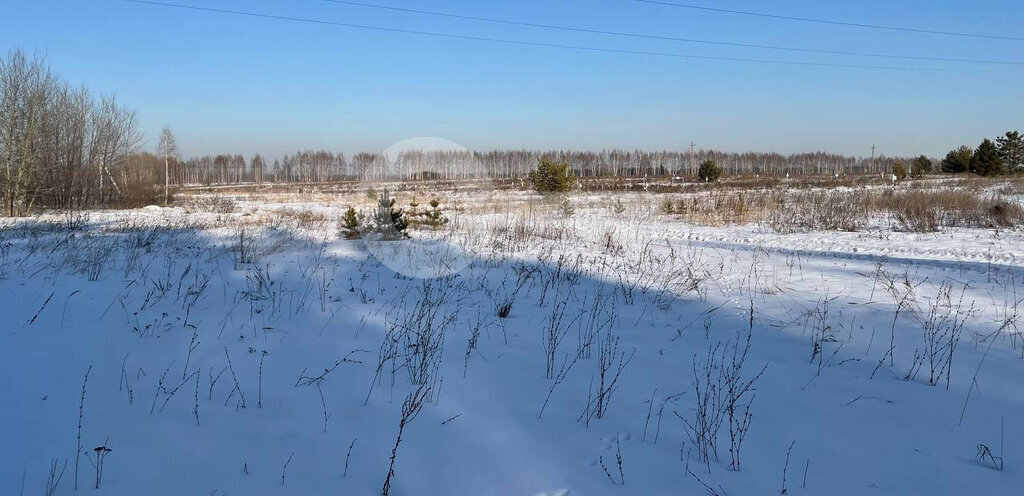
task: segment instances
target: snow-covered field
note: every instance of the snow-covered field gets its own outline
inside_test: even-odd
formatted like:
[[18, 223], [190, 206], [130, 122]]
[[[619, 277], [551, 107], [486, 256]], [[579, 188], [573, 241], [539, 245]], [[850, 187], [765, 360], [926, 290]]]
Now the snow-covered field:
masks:
[[[440, 193], [451, 223], [439, 231], [414, 230], [412, 240], [384, 243], [340, 239], [335, 223], [349, 203], [370, 207], [367, 195], [239, 197], [234, 211], [185, 207], [93, 212], [71, 224], [58, 215], [4, 221], [0, 236], [0, 375], [0, 494], [51, 495], [79, 492], [125, 495], [382, 494], [402, 495], [805, 494], [1018, 494], [1023, 486], [1024, 343], [1016, 316], [1024, 295], [1024, 230], [953, 228], [927, 234], [897, 232], [878, 226], [862, 231], [777, 234], [755, 225], [697, 226], [658, 212], [658, 199], [637, 192], [577, 195], [573, 212], [524, 192]], [[98, 456], [104, 457], [97, 491]]]

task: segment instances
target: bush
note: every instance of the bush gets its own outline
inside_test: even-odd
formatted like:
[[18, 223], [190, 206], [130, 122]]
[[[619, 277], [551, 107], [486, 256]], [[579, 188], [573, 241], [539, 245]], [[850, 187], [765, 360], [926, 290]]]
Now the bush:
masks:
[[[119, 196], [114, 196], [107, 202], [109, 206], [117, 208], [138, 208], [150, 205], [161, 205], [164, 201], [164, 192], [162, 186], [147, 184], [142, 181], [134, 181], [123, 185]], [[173, 201], [175, 196], [175, 189], [170, 189], [168, 196], [168, 201]]]
[[663, 214], [671, 214], [675, 213], [675, 207], [672, 199], [667, 198], [661, 201], [660, 209]]
[[547, 158], [540, 158], [537, 170], [530, 172], [528, 176], [536, 191], [543, 193], [556, 192], [565, 192], [570, 191], [576, 182], [576, 178], [569, 169], [568, 163], [564, 162], [556, 162]]
[[878, 202], [877, 209], [893, 212], [897, 230], [913, 232], [933, 232], [945, 227], [1001, 228], [1017, 226], [1024, 222], [1024, 210], [1018, 204], [995, 197], [962, 191], [912, 191], [883, 198]]
[[940, 219], [937, 211], [930, 203], [925, 195], [913, 195], [901, 199], [895, 202], [893, 215], [899, 230], [906, 232], [936, 232], [940, 226]]
[[198, 196], [185, 197], [181, 202], [175, 201], [175, 205], [180, 205], [191, 213], [200, 212], [204, 212], [220, 214], [228, 214], [233, 213], [237, 210], [237, 206], [235, 202], [229, 198], [218, 196], [202, 195]]
[[720, 177], [722, 172], [721, 169], [714, 160], [705, 160], [700, 166], [698, 170], [698, 176], [701, 181], [706, 182], [716, 182]]
[[1007, 202], [993, 199], [985, 209], [990, 217], [994, 227], [1013, 227], [1020, 224], [1024, 219], [1024, 210], [1018, 203]]

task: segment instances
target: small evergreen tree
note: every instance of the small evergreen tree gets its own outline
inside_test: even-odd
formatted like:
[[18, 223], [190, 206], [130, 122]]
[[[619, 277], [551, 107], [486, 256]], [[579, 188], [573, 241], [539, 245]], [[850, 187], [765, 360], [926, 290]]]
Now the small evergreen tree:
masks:
[[429, 202], [431, 208], [422, 213], [423, 221], [426, 224], [432, 227], [437, 228], [441, 227], [447, 224], [449, 220], [443, 214], [440, 208], [440, 202], [436, 197]]
[[1001, 157], [1008, 172], [1024, 172], [1024, 135], [1016, 131], [1008, 131], [1002, 136], [997, 138], [996, 143]]
[[1002, 174], [1004, 171], [1004, 163], [995, 144], [990, 139], [984, 139], [975, 152], [970, 163], [970, 171], [981, 176], [990, 176]]
[[912, 161], [910, 173], [911, 177], [918, 178], [922, 177], [932, 172], [932, 161], [926, 156], [922, 155]]
[[957, 149], [950, 151], [941, 163], [941, 171], [947, 173], [961, 173], [969, 170], [974, 151], [969, 146], [962, 146]]
[[900, 161], [898, 161], [892, 165], [892, 173], [898, 181], [902, 181], [907, 177], [907, 173], [905, 165]]
[[392, 240], [406, 238], [405, 230], [408, 226], [403, 209], [395, 208], [395, 199], [391, 198], [388, 190], [383, 190], [385, 191], [379, 195], [377, 208], [373, 216], [373, 228], [375, 232], [381, 235], [383, 239]]
[[564, 162], [556, 162], [546, 157], [540, 159], [537, 170], [530, 172], [528, 177], [536, 190], [541, 193], [560, 192], [569, 192], [576, 182], [576, 178], [569, 169], [568, 163]]
[[415, 225], [421, 222], [420, 218], [425, 217], [427, 212], [419, 210], [420, 204], [414, 195], [408, 204], [408, 209], [406, 209], [405, 214], [409, 224]]
[[359, 239], [361, 236], [361, 226], [363, 218], [352, 206], [343, 214], [341, 221], [341, 226], [340, 230], [343, 236], [347, 239]]
[[698, 176], [701, 181], [708, 182], [716, 182], [720, 177], [722, 173], [721, 169], [714, 160], [705, 160], [699, 167], [698, 172]]

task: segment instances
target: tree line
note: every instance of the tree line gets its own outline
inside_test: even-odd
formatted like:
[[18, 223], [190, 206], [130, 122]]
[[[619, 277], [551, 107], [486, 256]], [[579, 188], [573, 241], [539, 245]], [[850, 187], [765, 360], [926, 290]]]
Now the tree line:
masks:
[[949, 152], [941, 163], [941, 172], [952, 173], [959, 173], [968, 172], [984, 176], [991, 176], [1009, 173], [1024, 173], [1024, 135], [1017, 131], [1008, 131], [994, 141], [987, 138], [976, 148], [964, 145]]
[[888, 172], [896, 164], [908, 160], [900, 157], [861, 158], [821, 152], [784, 155], [777, 153], [733, 153], [714, 150], [696, 150], [692, 152], [625, 150], [612, 149], [598, 152], [587, 151], [505, 150], [484, 151], [426, 151], [412, 150], [388, 157], [380, 153], [359, 152], [348, 159], [345, 154], [322, 150], [299, 151], [269, 163], [260, 155], [255, 155], [247, 162], [244, 156], [236, 154], [209, 155], [173, 161], [170, 167], [171, 184], [180, 186], [274, 182], [291, 183], [313, 183], [364, 179], [379, 180], [466, 179], [525, 179], [542, 159], [568, 163], [573, 173], [579, 177], [667, 178], [672, 177], [696, 178], [699, 164], [712, 160], [728, 175], [750, 174], [781, 175], [863, 174]]
[[258, 154], [248, 162], [241, 154], [209, 155], [176, 162], [171, 168], [171, 184], [180, 186], [274, 182], [289, 183], [312, 183], [353, 180], [492, 179], [527, 179], [538, 164], [545, 160], [568, 164], [570, 172], [578, 177], [667, 178], [702, 178], [699, 165], [710, 162], [715, 164], [720, 175], [825, 175], [894, 173], [901, 178], [908, 174], [917, 177], [939, 170], [949, 173], [969, 172], [986, 175], [1024, 171], [1024, 141], [1019, 132], [1008, 132], [994, 143], [986, 139], [976, 150], [965, 146], [953, 151], [941, 162], [923, 155], [913, 158], [879, 156], [871, 158], [847, 156], [823, 152], [789, 154], [748, 152], [734, 153], [715, 150], [695, 150], [691, 152], [630, 150], [578, 151], [513, 150], [473, 151], [444, 150], [436, 151], [408, 150], [392, 156], [361, 151], [348, 159], [344, 154], [321, 150], [307, 150], [288, 155], [269, 164]]

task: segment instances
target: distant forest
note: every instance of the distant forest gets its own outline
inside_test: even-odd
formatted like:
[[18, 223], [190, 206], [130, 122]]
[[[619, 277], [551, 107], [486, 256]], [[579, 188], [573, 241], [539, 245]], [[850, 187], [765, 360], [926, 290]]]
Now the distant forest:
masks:
[[275, 182], [291, 182], [310, 183], [364, 179], [379, 180], [525, 178], [536, 166], [541, 156], [567, 162], [575, 175], [582, 177], [673, 177], [694, 178], [696, 165], [706, 160], [715, 160], [727, 175], [746, 174], [784, 175], [825, 174], [859, 174], [888, 172], [897, 162], [910, 163], [911, 158], [879, 156], [874, 159], [846, 156], [822, 152], [783, 155], [778, 153], [731, 153], [714, 150], [676, 151], [607, 150], [598, 152], [581, 151], [502, 150], [482, 152], [429, 151], [412, 151], [402, 153], [389, 162], [381, 153], [357, 153], [348, 159], [344, 154], [327, 151], [302, 151], [269, 163], [259, 154], [248, 160], [243, 156], [226, 154], [171, 161], [171, 185], [200, 185]]

